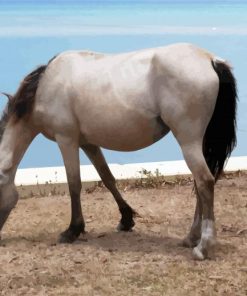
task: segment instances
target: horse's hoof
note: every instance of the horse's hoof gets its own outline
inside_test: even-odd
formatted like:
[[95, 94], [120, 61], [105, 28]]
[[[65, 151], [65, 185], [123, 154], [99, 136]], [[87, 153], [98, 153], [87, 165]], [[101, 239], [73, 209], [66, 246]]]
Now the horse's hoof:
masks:
[[207, 254], [206, 250], [203, 250], [199, 247], [197, 246], [193, 248], [192, 254], [194, 259], [197, 260], [201, 261], [206, 259], [207, 258]]
[[123, 231], [128, 232], [132, 232], [133, 231], [132, 227], [127, 227], [125, 226], [120, 222], [117, 227], [118, 228], [116, 228], [118, 232]]
[[135, 225], [134, 219], [133, 221], [132, 219], [131, 223], [126, 225], [125, 223], [125, 225], [121, 222], [120, 221], [117, 227], [117, 231], [128, 231], [130, 232], [134, 229], [132, 229]]
[[135, 217], [135, 212], [131, 207], [127, 206], [128, 207], [121, 208], [119, 209], [122, 215], [122, 217], [117, 227], [117, 231], [132, 231], [133, 226], [134, 228], [135, 223], [133, 219], [134, 215]]
[[84, 229], [85, 227], [83, 223], [82, 224], [76, 225], [70, 225], [68, 229], [65, 231], [61, 233], [58, 242], [61, 243], [72, 243], [78, 238], [81, 233], [84, 233]]
[[72, 243], [77, 239], [78, 235], [76, 235], [73, 233], [69, 230], [69, 229], [65, 231], [60, 234], [58, 241], [60, 243]]
[[132, 232], [133, 228], [132, 230], [133, 226], [134, 228], [135, 222], [132, 220], [130, 224], [128, 222], [127, 226], [125, 223], [125, 225], [120, 222], [119, 223], [117, 227], [117, 231], [119, 231]]

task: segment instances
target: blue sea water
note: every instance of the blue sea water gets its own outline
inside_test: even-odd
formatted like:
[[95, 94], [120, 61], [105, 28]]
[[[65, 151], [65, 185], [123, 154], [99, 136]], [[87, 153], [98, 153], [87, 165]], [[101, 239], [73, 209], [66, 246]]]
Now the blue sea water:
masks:
[[[71, 49], [87, 49], [111, 53], [124, 52], [138, 49], [165, 45], [177, 42], [190, 42], [205, 48], [230, 61], [234, 68], [234, 73], [238, 82], [239, 98], [238, 121], [238, 145], [232, 155], [246, 155], [247, 149], [247, 86], [246, 82], [247, 56], [247, 1], [177, 1], [157, 0], [109, 1], [68, 1], [64, 0], [40, 1], [29, 0], [23, 1], [0, 0], [0, 91], [13, 93], [17, 88], [21, 79], [35, 67], [40, 64], [45, 63], [57, 53]], [[129, 153], [104, 151], [108, 162], [117, 163], [143, 162], [182, 159], [182, 155], [179, 147], [171, 134], [149, 148]], [[63, 165], [59, 150], [55, 144], [39, 135], [33, 142], [21, 163], [21, 167], [37, 167]], [[90, 163], [82, 153], [81, 158], [81, 164]], [[3, 109], [6, 100], [1, 97], [0, 108]]]

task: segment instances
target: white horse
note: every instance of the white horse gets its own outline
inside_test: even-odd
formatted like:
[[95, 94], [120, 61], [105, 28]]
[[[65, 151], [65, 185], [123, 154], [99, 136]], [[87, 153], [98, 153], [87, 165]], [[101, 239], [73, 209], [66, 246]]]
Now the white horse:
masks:
[[105, 185], [112, 193], [117, 203], [122, 217], [117, 229], [127, 231], [134, 226], [133, 218], [135, 213], [122, 197], [115, 185], [115, 180], [110, 171], [99, 147], [122, 151], [132, 151], [148, 146], [157, 141], [171, 131], [180, 145], [186, 162], [194, 177], [197, 201], [194, 219], [190, 232], [183, 242], [185, 246], [194, 247], [193, 252], [195, 259], [205, 259], [215, 243], [214, 184], [222, 171], [225, 162], [231, 153], [236, 143], [236, 107], [237, 97], [235, 80], [228, 64], [223, 60], [204, 50], [189, 44], [175, 44], [173, 45], [121, 54], [109, 55], [84, 51], [71, 51], [60, 54], [54, 58], [46, 65], [39, 67], [25, 78], [14, 96], [8, 95], [9, 99], [0, 123], [0, 231], [18, 198], [14, 182], [17, 167], [24, 153], [36, 135], [40, 133], [58, 144], [64, 160], [71, 199], [71, 222], [67, 230], [60, 235], [60, 242], [73, 242], [84, 230], [85, 225], [83, 219], [80, 200], [81, 182], [79, 164], [79, 148], [83, 149], [94, 165]]

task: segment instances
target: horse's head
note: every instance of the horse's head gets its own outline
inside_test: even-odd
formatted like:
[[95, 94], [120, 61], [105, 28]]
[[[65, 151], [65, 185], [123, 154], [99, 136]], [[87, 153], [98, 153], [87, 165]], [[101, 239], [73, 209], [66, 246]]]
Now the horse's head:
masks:
[[9, 113], [9, 109], [11, 105], [11, 101], [13, 100], [13, 96], [9, 94], [3, 92], [1, 93], [0, 94], [1, 94], [7, 97], [8, 99], [8, 101], [2, 113], [2, 116], [0, 120], [0, 143], [2, 138], [2, 137], [5, 127], [6, 123], [8, 119], [8, 116], [10, 112]]
[[[0, 233], [3, 226], [11, 211], [15, 206], [18, 200], [18, 193], [14, 184], [14, 182], [13, 178], [6, 173], [0, 170]], [[0, 240], [1, 238], [1, 232], [0, 234]]]
[[[14, 175], [10, 174], [8, 171], [4, 171], [0, 169], [0, 231], [9, 214], [11, 210], [15, 205], [18, 199], [18, 194], [14, 184]], [[1, 93], [6, 96], [7, 96], [8, 100], [8, 101], [0, 119], [0, 147], [2, 142], [2, 138], [9, 116], [9, 109], [11, 105], [11, 100], [14, 98], [10, 95], [5, 93]], [[3, 145], [2, 149], [1, 154], [8, 153], [8, 151], [5, 151], [5, 147]], [[2, 160], [4, 163], [4, 158]]]
[[4, 93], [2, 94], [8, 97], [8, 101], [0, 120], [0, 232], [11, 210], [17, 202], [18, 196], [14, 183], [15, 176], [18, 165], [24, 153], [37, 133], [28, 119], [33, 110], [34, 102], [36, 93], [39, 83], [39, 81], [46, 69], [47, 65], [44, 65], [39, 67], [26, 76], [21, 83], [14, 96]]

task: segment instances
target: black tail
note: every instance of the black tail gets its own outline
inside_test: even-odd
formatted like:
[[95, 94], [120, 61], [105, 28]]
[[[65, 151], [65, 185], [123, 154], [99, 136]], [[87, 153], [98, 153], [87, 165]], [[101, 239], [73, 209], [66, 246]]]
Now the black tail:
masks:
[[215, 178], [216, 182], [224, 168], [225, 161], [228, 159], [236, 144], [236, 120], [237, 98], [237, 93], [236, 82], [230, 68], [226, 63], [217, 60], [212, 62], [213, 67], [219, 78], [219, 91], [214, 111], [204, 136], [203, 147], [203, 153], [209, 168]]

